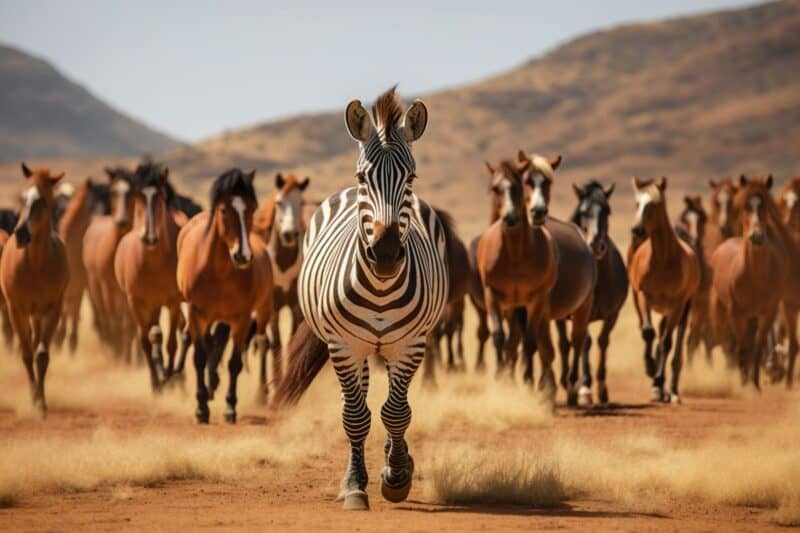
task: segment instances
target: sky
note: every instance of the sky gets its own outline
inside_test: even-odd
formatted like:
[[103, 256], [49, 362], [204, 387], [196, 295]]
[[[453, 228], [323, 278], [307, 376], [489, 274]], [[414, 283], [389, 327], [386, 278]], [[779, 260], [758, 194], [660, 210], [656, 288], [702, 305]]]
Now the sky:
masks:
[[60, 71], [118, 109], [184, 141], [196, 141], [230, 129], [305, 112], [342, 108], [354, 96], [369, 102], [380, 92], [397, 83], [402, 95], [415, 95], [484, 78], [502, 72], [584, 33], [628, 22], [656, 19], [753, 4], [755, 0], [483, 0], [372, 1], [368, 2], [294, 0], [287, 2], [232, 0], [226, 2], [147, 0], [134, 2], [91, 0], [0, 0], [0, 43], [15, 46], [52, 62]]

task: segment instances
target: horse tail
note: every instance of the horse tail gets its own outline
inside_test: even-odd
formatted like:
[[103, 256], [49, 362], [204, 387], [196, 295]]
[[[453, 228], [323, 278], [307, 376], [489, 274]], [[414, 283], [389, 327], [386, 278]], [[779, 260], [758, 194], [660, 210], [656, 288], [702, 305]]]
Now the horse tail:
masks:
[[277, 388], [274, 398], [274, 404], [277, 408], [295, 405], [300, 399], [328, 360], [329, 354], [327, 344], [318, 338], [304, 320], [291, 338], [288, 347], [288, 367], [286, 373]]

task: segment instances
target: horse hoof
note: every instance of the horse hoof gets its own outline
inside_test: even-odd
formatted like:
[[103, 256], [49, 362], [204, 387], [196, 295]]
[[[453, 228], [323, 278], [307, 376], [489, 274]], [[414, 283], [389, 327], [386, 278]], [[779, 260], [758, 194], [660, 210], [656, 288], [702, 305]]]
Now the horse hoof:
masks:
[[607, 388], [603, 387], [599, 389], [598, 396], [598, 400], [600, 404], [607, 404], [609, 401], [609, 397]]
[[573, 390], [569, 390], [567, 396], [567, 406], [572, 407], [576, 407], [578, 404], [578, 394]]
[[232, 424], [236, 424], [237, 416], [236, 411], [232, 410], [233, 409], [228, 409], [224, 414], [224, 419], [226, 423]]
[[673, 393], [669, 395], [669, 402], [673, 405], [681, 405], [681, 400], [678, 394]]
[[393, 503], [398, 503], [405, 501], [410, 491], [412, 483], [412, 477], [409, 470], [407, 482], [402, 485], [395, 488], [387, 483], [386, 478], [389, 472], [389, 468], [385, 467], [381, 474], [381, 493], [386, 500]]
[[368, 496], [366, 492], [359, 490], [355, 490], [346, 493], [342, 497], [344, 510], [357, 511], [368, 511], [369, 507]]
[[651, 388], [651, 394], [650, 401], [653, 402], [662, 402], [663, 400], [664, 395], [662, 389], [655, 386]]
[[590, 388], [585, 386], [581, 386], [578, 392], [578, 401], [579, 405], [591, 406], [593, 402], [591, 390]]
[[209, 424], [210, 413], [207, 408], [203, 409], [198, 408], [196, 412], [196, 420], [198, 424]]

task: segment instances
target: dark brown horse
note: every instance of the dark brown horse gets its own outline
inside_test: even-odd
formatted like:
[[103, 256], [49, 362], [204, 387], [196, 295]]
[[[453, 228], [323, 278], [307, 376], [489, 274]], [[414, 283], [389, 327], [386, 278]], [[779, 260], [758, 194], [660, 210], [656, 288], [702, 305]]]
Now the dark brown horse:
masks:
[[506, 354], [517, 351], [522, 331], [516, 321], [520, 309], [524, 309], [527, 317], [526, 323], [534, 332], [542, 359], [543, 370], [538, 387], [554, 395], [556, 387], [551, 366], [554, 354], [549, 328], [549, 295], [556, 283], [559, 263], [558, 248], [550, 232], [545, 228], [546, 210], [529, 219], [523, 170], [528, 166], [504, 160], [497, 168], [487, 163], [493, 200], [498, 207], [499, 218], [479, 238], [477, 253], [477, 265], [483, 288], [483, 298], [500, 372], [505, 365]]
[[712, 361], [713, 333], [710, 326], [709, 307], [709, 297], [711, 282], [711, 271], [709, 263], [709, 258], [706, 254], [706, 229], [708, 218], [700, 196], [684, 196], [684, 207], [679, 216], [675, 229], [678, 236], [687, 243], [691, 245], [697, 256], [701, 271], [700, 282], [692, 302], [688, 325], [687, 350], [690, 364], [694, 354], [702, 341], [704, 345], [706, 362], [710, 365]]
[[[136, 184], [133, 228], [120, 241], [116, 251], [114, 267], [116, 280], [125, 295], [128, 307], [135, 321], [142, 354], [148, 365], [153, 391], [157, 391], [173, 369], [177, 345], [176, 331], [180, 317], [181, 294], [178, 289], [175, 274], [177, 267], [177, 239], [179, 228], [171, 214], [174, 192], [168, 180], [169, 168], [147, 161], [136, 168], [134, 179]], [[162, 335], [159, 319], [162, 308], [166, 308], [169, 314], [169, 329], [167, 338], [168, 370], [164, 370], [162, 350]]]
[[[636, 195], [637, 209], [636, 219], [632, 231], [635, 238], [646, 240], [633, 252], [628, 268], [635, 306], [640, 318], [640, 326], [645, 345], [644, 357], [647, 374], [653, 378], [651, 399], [655, 401], [669, 401], [675, 404], [680, 403], [679, 385], [684, 337], [692, 299], [699, 286], [701, 273], [699, 261], [691, 246], [678, 238], [667, 215], [665, 192], [667, 184], [666, 178], [655, 180], [641, 180], [633, 177], [633, 187]], [[672, 362], [672, 375], [668, 394], [664, 389], [666, 363], [672, 348], [672, 336], [677, 327], [677, 335]], [[655, 335], [651, 314], [653, 310], [662, 315], [656, 357], [652, 359], [652, 345]]]
[[51, 218], [54, 199], [54, 187], [64, 174], [51, 174], [49, 169], [42, 168], [31, 171], [23, 162], [22, 171], [27, 181], [27, 187], [23, 194], [24, 203], [16, 229], [4, 247], [0, 262], [0, 284], [20, 346], [30, 385], [34, 404], [44, 417], [47, 409], [45, 397], [45, 380], [49, 359], [49, 346], [61, 312], [63, 296], [68, 280], [68, 266], [65, 248], [61, 240], [53, 230]]
[[77, 348], [81, 305], [84, 293], [87, 287], [87, 274], [83, 262], [83, 239], [94, 212], [95, 203], [94, 186], [91, 179], [87, 179], [84, 184], [76, 188], [70, 199], [58, 224], [58, 233], [64, 243], [66, 249], [70, 275], [68, 284], [64, 295], [63, 312], [53, 341], [59, 346], [67, 338], [70, 351], [74, 353]]
[[211, 328], [217, 321], [229, 325], [234, 347], [228, 366], [230, 379], [226, 402], [225, 420], [230, 423], [236, 423], [237, 382], [242, 366], [242, 354], [250, 340], [251, 322], [255, 321], [255, 334], [262, 337], [259, 341], [266, 343], [263, 332], [273, 313], [273, 287], [270, 260], [263, 240], [253, 232], [253, 215], [258, 205], [253, 185], [254, 171], [247, 174], [238, 169], [232, 169], [221, 175], [213, 184], [210, 196], [210, 211], [194, 216], [179, 233], [177, 277], [179, 290], [188, 306], [188, 321], [194, 348], [194, 360], [197, 379], [197, 403], [196, 418], [198, 423], [209, 423], [208, 394], [205, 379], [208, 350], [207, 342], [212, 338]]
[[[573, 188], [578, 200], [578, 204], [570, 220], [580, 228], [597, 261], [597, 282], [595, 286], [590, 321], [603, 321], [602, 327], [597, 340], [598, 348], [597, 387], [598, 402], [606, 403], [610, 400], [606, 380], [606, 362], [610, 337], [628, 293], [628, 275], [621, 253], [609, 235], [609, 217], [611, 213], [609, 201], [614, 189], [614, 184], [607, 187], [596, 181], [590, 181], [582, 187], [573, 184]], [[591, 336], [587, 333], [585, 346], [582, 351], [581, 362], [581, 386], [578, 392], [579, 403], [592, 404], [592, 380], [590, 358]], [[566, 365], [569, 348], [569, 343], [565, 329], [565, 320], [557, 321], [559, 336], [559, 345], [563, 364]]]
[[111, 215], [94, 216], [84, 234], [83, 245], [83, 263], [86, 269], [88, 292], [93, 307], [96, 311], [96, 324], [100, 338], [113, 348], [115, 356], [130, 361], [133, 323], [126, 302], [125, 296], [117, 282], [114, 269], [116, 250], [119, 243], [132, 226], [134, 203], [136, 194], [133, 173], [123, 168], [105, 169], [110, 182]]
[[732, 346], [736, 352], [733, 356], [738, 363], [743, 383], [751, 382], [756, 388], [760, 388], [760, 371], [762, 354], [766, 347], [767, 338], [778, 311], [778, 307], [787, 287], [787, 249], [791, 244], [791, 238], [783, 225], [776, 205], [769, 191], [773, 182], [772, 177], [751, 179], [741, 176], [738, 191], [734, 199], [734, 205], [738, 212], [742, 236], [728, 239], [719, 246], [711, 258], [711, 266], [713, 271], [710, 306], [714, 329], [717, 336], [732, 335]]
[[[306, 226], [303, 210], [304, 203], [303, 194], [310, 182], [309, 177], [300, 180], [292, 173], [285, 177], [280, 173], [275, 176], [275, 190], [259, 208], [254, 217], [254, 232], [258, 234], [266, 244], [271, 262], [273, 278], [273, 298], [274, 310], [269, 325], [269, 346], [272, 353], [272, 369], [273, 379], [277, 384], [283, 374], [282, 357], [282, 344], [279, 325], [280, 310], [285, 307], [292, 313], [291, 335], [303, 320], [297, 298], [297, 280], [302, 262], [302, 241]], [[259, 378], [260, 382], [259, 400], [266, 402], [268, 395], [266, 364], [266, 346], [256, 346], [260, 362]]]

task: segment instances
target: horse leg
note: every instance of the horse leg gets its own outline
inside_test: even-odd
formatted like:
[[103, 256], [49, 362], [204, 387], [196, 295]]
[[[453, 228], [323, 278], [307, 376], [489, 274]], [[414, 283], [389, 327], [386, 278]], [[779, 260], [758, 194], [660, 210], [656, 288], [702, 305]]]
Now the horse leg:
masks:
[[177, 361], [174, 373], [177, 374], [182, 374], [184, 369], [185, 362], [188, 351], [192, 343], [190, 328], [190, 313], [191, 313], [189, 304], [182, 302], [179, 307], [181, 312], [180, 317], [182, 317], [183, 323], [180, 336], [181, 337], [178, 350]]
[[759, 320], [757, 328], [754, 349], [752, 352], [752, 382], [756, 390], [760, 391], [760, 379], [761, 361], [767, 339], [775, 320], [776, 310], [768, 316]]
[[166, 347], [167, 355], [167, 361], [165, 369], [165, 381], [170, 379], [175, 370], [175, 360], [178, 347], [177, 335], [178, 325], [180, 318], [180, 312], [179, 305], [173, 304], [168, 307], [168, 313], [169, 327]]
[[194, 341], [194, 362], [196, 373], [196, 382], [197, 390], [196, 395], [197, 403], [197, 407], [195, 415], [197, 423], [202, 424], [209, 424], [209, 410], [208, 406], [209, 392], [206, 386], [205, 378], [207, 359], [207, 336], [201, 327], [197, 324], [192, 324], [192, 334]]
[[381, 409], [381, 418], [388, 435], [385, 447], [386, 465], [381, 473], [381, 494], [390, 502], [397, 503], [406, 500], [411, 487], [414, 464], [405, 439], [405, 434], [410, 424], [412, 414], [407, 398], [408, 386], [419, 363], [419, 351], [410, 351], [387, 363], [387, 370], [389, 381], [389, 397]]
[[369, 510], [368, 498], [365, 491], [368, 481], [368, 476], [364, 459], [364, 444], [371, 426], [371, 414], [366, 402], [368, 383], [368, 361], [356, 356], [349, 347], [331, 343], [329, 349], [332, 363], [340, 385], [343, 403], [342, 417], [344, 429], [350, 445], [350, 452], [347, 468], [340, 485], [340, 491], [337, 501], [343, 501], [344, 510]]
[[489, 336], [489, 331], [486, 314], [479, 309], [475, 308], [478, 316], [477, 341], [476, 368], [476, 373], [484, 373], [485, 371], [484, 348]]
[[67, 336], [67, 332], [68, 326], [67, 322], [68, 314], [67, 309], [65, 308], [60, 318], [53, 337], [53, 343], [57, 349], [61, 349], [65, 340]]
[[523, 343], [523, 353], [525, 360], [525, 366], [523, 374], [523, 382], [532, 386], [534, 380], [533, 371], [533, 355], [537, 352], [536, 335], [536, 330], [529, 324], [526, 325]]
[[672, 334], [679, 317], [678, 313], [672, 312], [663, 316], [659, 325], [659, 333], [658, 344], [656, 352], [656, 367], [653, 379], [651, 393], [651, 401], [663, 402], [665, 398], [664, 388], [665, 378], [666, 362], [669, 354], [672, 348]]
[[556, 320], [556, 327], [558, 335], [558, 343], [561, 365], [560, 384], [564, 390], [568, 390], [569, 386], [569, 343], [566, 325], [566, 320]]
[[219, 385], [220, 381], [218, 370], [230, 333], [230, 328], [228, 324], [217, 322], [214, 328], [214, 331], [207, 334], [208, 357], [209, 389], [209, 399], [213, 400], [215, 392]]
[[642, 338], [645, 344], [644, 357], [645, 368], [647, 376], [653, 378], [655, 371], [655, 362], [652, 355], [653, 347], [653, 343], [655, 339], [655, 330], [653, 325], [650, 307], [643, 293], [634, 291], [634, 301], [635, 307], [640, 318], [640, 327]]
[[499, 377], [502, 373], [504, 365], [503, 353], [506, 342], [506, 336], [503, 327], [503, 315], [499, 301], [495, 296], [494, 291], [487, 286], [484, 290], [484, 299], [486, 306], [488, 318], [489, 330], [491, 334], [497, 360], [496, 377]]
[[0, 306], [0, 329], [2, 329], [2, 334], [6, 348], [10, 348], [13, 346], [14, 330], [8, 308], [7, 304]]
[[529, 311], [530, 325], [536, 333], [536, 343], [541, 362], [542, 370], [538, 386], [539, 390], [544, 393], [551, 405], [554, 406], [557, 387], [552, 365], [555, 356], [555, 352], [550, 334], [550, 327], [549, 320], [540, 316], [542, 314]]
[[519, 345], [522, 338], [523, 330], [525, 324], [519, 322], [518, 317], [519, 310], [515, 310], [511, 315], [507, 317], [506, 321], [508, 325], [508, 335], [505, 340], [504, 353], [505, 366], [508, 372], [507, 377], [514, 382], [519, 351]]
[[454, 318], [448, 311], [448, 316], [443, 325], [446, 344], [448, 364], [448, 371], [452, 372], [457, 370], [457, 366], [455, 358], [456, 354], [455, 353], [454, 341], [455, 329]]
[[161, 344], [163, 340], [158, 319], [159, 313], [159, 309], [151, 310], [145, 310], [136, 305], [131, 301], [129, 306], [137, 323], [137, 329], [138, 337], [141, 353], [147, 364], [150, 375], [151, 390], [155, 395], [162, 385], [164, 372], [161, 360]]
[[788, 359], [786, 381], [786, 387], [792, 389], [795, 370], [795, 362], [798, 351], [798, 337], [797, 332], [798, 308], [783, 303], [781, 309], [786, 334], [789, 340], [788, 353]]
[[[266, 335], [262, 333], [255, 336], [253, 342], [257, 358], [259, 362], [259, 386], [256, 395], [256, 402], [260, 405], [266, 405], [268, 399], [269, 389], [267, 378], [267, 353], [270, 344]], [[273, 322], [277, 322], [278, 313], [275, 313], [271, 318], [269, 326], [272, 330]]]
[[689, 314], [691, 310], [691, 301], [687, 301], [681, 313], [677, 328], [674, 352], [672, 360], [672, 367], [671, 382], [669, 398], [670, 403], [677, 405], [681, 403], [679, 392], [679, 383], [682, 366], [682, 355], [685, 334], [687, 326]]
[[454, 332], [456, 339], [456, 347], [460, 370], [463, 372], [466, 368], [466, 363], [464, 358], [463, 337], [463, 307], [461, 313], [456, 322], [456, 326]]
[[235, 325], [231, 327], [231, 336], [233, 340], [233, 349], [228, 363], [229, 377], [228, 391], [226, 397], [226, 409], [224, 414], [224, 418], [227, 423], [235, 424], [237, 419], [236, 406], [238, 402], [237, 393], [237, 387], [238, 377], [243, 367], [242, 354], [247, 349], [247, 338], [250, 327], [250, 319]]
[[593, 403], [591, 390], [592, 384], [592, 378], [590, 357], [590, 353], [592, 342], [591, 336], [587, 333], [585, 337], [586, 338], [583, 349], [581, 351], [581, 385], [578, 391], [578, 403], [582, 405], [590, 405]]
[[31, 395], [34, 405], [38, 407], [37, 402], [37, 385], [36, 376], [34, 370], [33, 353], [31, 323], [27, 314], [22, 311], [13, 307], [9, 302], [9, 313], [11, 322], [19, 340], [22, 357], [28, 376]]
[[[276, 310], [272, 315], [269, 324], [269, 329], [270, 333], [269, 337], [270, 343], [270, 350], [272, 354], [272, 368], [273, 382], [277, 385], [281, 380], [283, 374], [282, 353], [282, 342], [280, 334], [279, 321], [279, 314]], [[265, 380], [262, 384], [266, 384]]]
[[46, 375], [49, 364], [49, 346], [59, 321], [59, 317], [61, 313], [61, 307], [59, 306], [54, 308], [42, 317], [39, 324], [40, 328], [37, 340], [36, 357], [37, 380], [39, 403], [42, 416], [46, 416], [47, 406], [45, 396], [45, 385]]
[[602, 328], [597, 340], [599, 351], [598, 367], [596, 376], [598, 384], [598, 399], [599, 403], [604, 404], [608, 403], [609, 397], [606, 381], [606, 366], [607, 354], [610, 338], [610, 333], [614, 327], [618, 317], [618, 312], [612, 316], [607, 318], [603, 322]]

